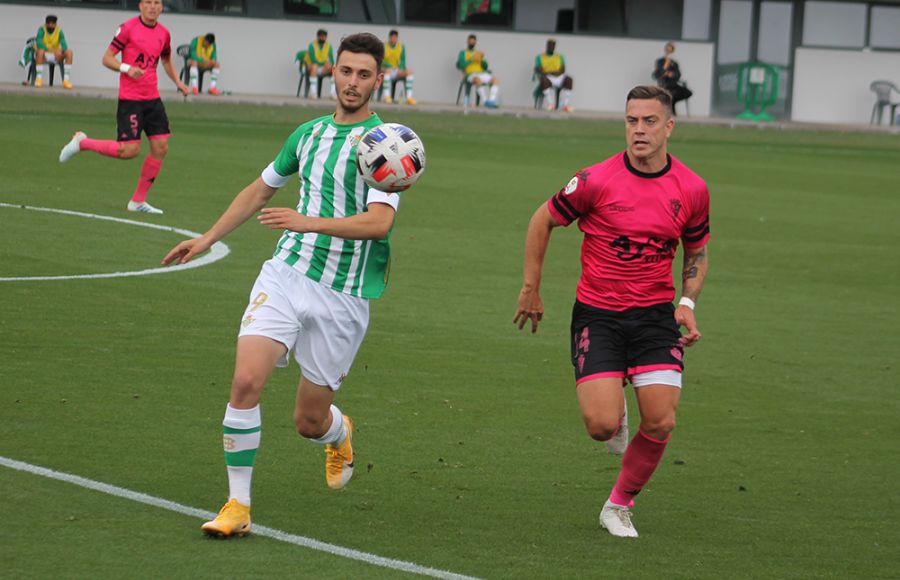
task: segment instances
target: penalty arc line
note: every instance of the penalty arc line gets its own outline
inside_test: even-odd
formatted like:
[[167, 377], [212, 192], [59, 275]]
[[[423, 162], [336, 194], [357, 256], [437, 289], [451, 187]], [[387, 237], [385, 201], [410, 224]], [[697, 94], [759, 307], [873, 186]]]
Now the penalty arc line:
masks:
[[[414, 563], [385, 557], [293, 534], [269, 527], [254, 525], [252, 533], [294, 545], [385, 568], [447, 580], [478, 580], [477, 578], [419, 565]], [[97, 481], [0, 456], [0, 465], [11, 469], [57, 480], [122, 498], [175, 512], [180, 514], [209, 520], [215, 517], [215, 513], [188, 506], [164, 499]]]
[[[230, 252], [230, 248], [222, 242], [217, 242], [210, 248], [209, 253], [186, 264], [154, 268], [136, 271], [117, 272], [75, 275], [11, 277], [0, 277], [0, 282], [37, 281], [113, 278], [124, 277], [141, 276], [175, 272], [204, 266], [217, 261], [227, 256]], [[34, 211], [53, 213], [121, 223], [176, 233], [191, 238], [196, 238], [203, 234], [188, 230], [174, 227], [103, 215], [53, 208], [40, 207], [0, 202], [0, 208], [24, 209]]]

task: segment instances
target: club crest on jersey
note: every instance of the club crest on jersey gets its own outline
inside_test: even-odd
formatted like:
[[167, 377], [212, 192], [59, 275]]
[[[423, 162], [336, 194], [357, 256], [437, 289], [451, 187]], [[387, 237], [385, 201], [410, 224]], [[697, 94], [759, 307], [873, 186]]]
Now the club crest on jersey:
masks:
[[574, 176], [568, 183], [564, 189], [564, 194], [568, 195], [574, 192], [577, 188], [579, 181], [578, 176]]
[[680, 200], [676, 199], [670, 199], [670, 206], [673, 216], [677, 218], [682, 208], [682, 204]]

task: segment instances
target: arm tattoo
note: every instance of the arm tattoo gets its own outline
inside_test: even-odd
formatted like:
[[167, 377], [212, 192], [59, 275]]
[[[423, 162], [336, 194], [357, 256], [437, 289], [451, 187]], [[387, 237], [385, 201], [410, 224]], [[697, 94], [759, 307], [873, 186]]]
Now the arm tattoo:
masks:
[[696, 301], [701, 291], [708, 266], [707, 261], [707, 250], [705, 246], [695, 253], [690, 255], [686, 253], [684, 257], [684, 264], [682, 276], [682, 295]]
[[693, 255], [685, 255], [684, 260], [683, 276], [681, 277], [685, 280], [697, 277], [699, 272], [698, 268], [698, 264], [706, 261], [706, 247], [703, 247], [699, 252]]

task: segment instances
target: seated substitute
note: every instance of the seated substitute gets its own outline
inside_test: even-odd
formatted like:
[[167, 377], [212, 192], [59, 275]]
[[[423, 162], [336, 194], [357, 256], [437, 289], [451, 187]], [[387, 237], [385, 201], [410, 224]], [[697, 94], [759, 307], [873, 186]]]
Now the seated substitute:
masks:
[[382, 70], [384, 74], [382, 93], [384, 102], [389, 103], [393, 102], [393, 95], [394, 82], [404, 79], [407, 104], [415, 105], [416, 101], [413, 96], [413, 83], [414, 77], [411, 70], [406, 67], [406, 54], [405, 45], [399, 42], [399, 34], [397, 30], [390, 30], [387, 42], [384, 47], [385, 52], [382, 64]]
[[217, 56], [216, 38], [212, 32], [207, 34], [195, 37], [190, 44], [190, 55], [188, 62], [190, 69], [190, 85], [192, 94], [199, 94], [199, 88], [198, 78], [200, 70], [210, 70], [210, 86], [207, 92], [212, 95], [220, 95], [221, 93], [217, 87], [217, 83], [220, 72], [220, 66]]
[[[331, 77], [333, 72], [334, 58], [331, 45], [327, 41], [327, 31], [323, 29], [318, 29], [316, 36], [316, 40], [310, 43], [307, 49], [304, 59], [309, 75], [309, 98], [314, 99], [318, 99], [318, 87], [320, 80], [326, 77]], [[332, 99], [336, 98], [336, 94], [334, 82], [331, 82], [330, 95]]]
[[671, 56], [675, 49], [674, 43], [668, 42], [665, 46], [665, 55], [657, 60], [655, 64], [655, 68], [652, 76], [657, 82], [658, 86], [667, 90], [672, 96], [672, 114], [675, 115], [675, 105], [680, 101], [690, 98], [693, 94], [691, 90], [687, 88], [685, 83], [680, 82], [681, 76], [679, 65]]
[[72, 68], [73, 56], [72, 50], [68, 47], [65, 36], [61, 28], [57, 26], [58, 18], [54, 15], [47, 15], [44, 26], [38, 29], [35, 38], [35, 44], [36, 72], [35, 87], [43, 87], [43, 79], [44, 69], [50, 63], [63, 65], [63, 87], [71, 90], [72, 84], [70, 78]]
[[[475, 34], [469, 34], [467, 41], [467, 48], [459, 52], [456, 67], [461, 70], [467, 82], [474, 84], [486, 108], [498, 108], [499, 86], [498, 79], [491, 73], [482, 51], [476, 49], [477, 39]], [[488, 94], [487, 86], [490, 86], [490, 93]]]
[[[573, 87], [573, 80], [571, 76], [566, 74], [565, 57], [560, 53], [555, 52], [556, 46], [556, 40], [552, 38], [547, 41], [545, 52], [537, 56], [535, 60], [535, 73], [540, 77], [540, 88], [543, 94], [545, 107], [549, 111], [560, 109], [565, 112], [572, 112], [569, 103]], [[557, 88], [559, 92], [560, 102], [556, 103], [554, 98]]]

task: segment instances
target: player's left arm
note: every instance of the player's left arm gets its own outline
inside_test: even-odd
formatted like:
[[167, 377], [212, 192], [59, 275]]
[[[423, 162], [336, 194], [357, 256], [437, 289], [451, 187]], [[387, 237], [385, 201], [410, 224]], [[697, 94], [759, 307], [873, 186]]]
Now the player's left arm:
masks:
[[260, 223], [274, 229], [285, 229], [302, 233], [316, 233], [354, 240], [380, 240], [385, 238], [390, 230], [396, 213], [394, 207], [386, 203], [370, 203], [366, 211], [352, 216], [340, 218], [329, 218], [308, 216], [301, 214], [292, 208], [263, 208], [258, 219]]
[[[682, 299], [687, 299], [696, 304], [700, 295], [708, 269], [707, 243], [702, 246], [694, 248], [684, 247], [684, 253], [682, 279]], [[693, 308], [688, 305], [679, 303], [675, 312], [676, 323], [686, 328], [687, 333], [681, 337], [680, 343], [687, 347], [694, 345], [702, 336], [698, 329]]]
[[186, 96], [189, 94], [190, 90], [181, 80], [178, 76], [173, 65], [170, 52], [162, 56], [161, 59], [163, 63], [163, 67], [167, 75], [176, 85], [179, 92]]

